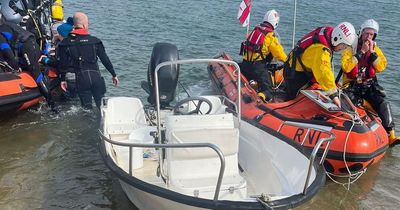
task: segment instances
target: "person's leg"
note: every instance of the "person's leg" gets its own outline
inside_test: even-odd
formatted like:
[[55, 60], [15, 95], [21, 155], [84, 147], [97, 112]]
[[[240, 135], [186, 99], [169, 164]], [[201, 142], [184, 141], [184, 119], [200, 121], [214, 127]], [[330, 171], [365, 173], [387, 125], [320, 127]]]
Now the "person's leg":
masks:
[[290, 72], [285, 70], [284, 73], [287, 72], [288, 72], [286, 76], [285, 77], [286, 98], [286, 100], [290, 100], [295, 99], [300, 89], [301, 88], [308, 83], [309, 83], [310, 79], [310, 78], [306, 73], [302, 72], [297, 72], [297, 71], [290, 75], [289, 76]]
[[106, 91], [106, 88], [104, 78], [100, 76], [100, 73], [97, 78], [94, 74], [92, 78], [95, 79], [92, 81], [94, 81], [91, 89], [92, 91], [93, 97], [96, 105], [98, 109], [100, 109], [101, 103], [101, 99], [103, 98]]
[[76, 77], [77, 93], [79, 97], [81, 104], [82, 107], [86, 109], [92, 109], [92, 101], [91, 82], [89, 72], [85, 71], [86, 72], [81, 72], [77, 73]]
[[253, 62], [247, 61], [244, 60], [241, 65], [240, 68], [241, 68], [241, 72], [246, 78], [249, 82], [252, 80], [256, 81], [255, 78], [256, 80], [256, 75], [255, 75], [253, 66]]
[[381, 93], [373, 84], [367, 91], [365, 95], [364, 99], [367, 100], [376, 111], [378, 115], [382, 121], [382, 124], [389, 136], [389, 143], [392, 147], [393, 146], [400, 143], [400, 140], [396, 137], [394, 129], [395, 127], [394, 120], [393, 120], [391, 107], [389, 102], [385, 100], [385, 96], [381, 94]]

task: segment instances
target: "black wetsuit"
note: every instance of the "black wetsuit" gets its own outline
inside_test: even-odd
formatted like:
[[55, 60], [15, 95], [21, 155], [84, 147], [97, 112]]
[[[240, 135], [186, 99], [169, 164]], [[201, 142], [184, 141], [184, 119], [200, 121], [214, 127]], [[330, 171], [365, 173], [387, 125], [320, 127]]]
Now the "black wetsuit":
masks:
[[[39, 65], [38, 61], [41, 55], [41, 53], [38, 45], [33, 34], [23, 29], [15, 23], [7, 22], [0, 25], [1, 36], [7, 41], [10, 50], [5, 50], [3, 55], [10, 60], [6, 62], [8, 62], [16, 71], [20, 67], [25, 70], [29, 72], [35, 80], [38, 86], [41, 93], [46, 99], [50, 107], [54, 109], [54, 103], [52, 100], [51, 95], [45, 83], [45, 78], [42, 73]], [[18, 56], [18, 65], [13, 63], [17, 60], [11, 61], [13, 58], [9, 58], [10, 52]], [[3, 46], [7, 46], [4, 43]]]
[[113, 66], [108, 57], [101, 41], [97, 38], [85, 33], [76, 34], [78, 33], [74, 31], [58, 45], [58, 56], [61, 75], [61, 80], [65, 82], [65, 75], [69, 67], [73, 66], [74, 71], [76, 78], [77, 91], [83, 107], [88, 109], [92, 108], [92, 95], [97, 107], [100, 108], [101, 100], [105, 93], [106, 89], [104, 78], [101, 76], [98, 64], [98, 57], [114, 78], [116, 75]]

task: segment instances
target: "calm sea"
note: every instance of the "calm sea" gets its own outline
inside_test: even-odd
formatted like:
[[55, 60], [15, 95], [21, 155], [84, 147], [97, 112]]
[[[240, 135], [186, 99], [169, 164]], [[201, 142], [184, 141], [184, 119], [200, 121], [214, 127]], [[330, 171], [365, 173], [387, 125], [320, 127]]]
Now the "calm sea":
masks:
[[[134, 205], [126, 198], [118, 182], [104, 165], [99, 154], [97, 145], [98, 139], [96, 131], [99, 125], [98, 121], [94, 113], [81, 110], [77, 101], [72, 101], [61, 105], [62, 113], [55, 115], [48, 112], [45, 108], [25, 111], [10, 119], [0, 121], [0, 209], [135, 209]], [[157, 42], [169, 42], [178, 45], [181, 58], [209, 58], [222, 52], [229, 52], [237, 61], [240, 43], [245, 36], [246, 29], [241, 27], [236, 18], [238, 7], [240, 0], [187, 0], [183, 1], [169, 0], [155, 1], [81, 0], [79, 1], [64, 1], [66, 15], [71, 15], [75, 11], [82, 11], [88, 14], [90, 21], [90, 32], [102, 40], [119, 76], [122, 84], [118, 87], [111, 87], [111, 76], [101, 67], [108, 83], [108, 96], [137, 96], [145, 99], [145, 93], [140, 87], [140, 81], [146, 78], [147, 67], [153, 44]], [[400, 125], [400, 87], [398, 83], [400, 79], [400, 51], [399, 36], [400, 4], [395, 1], [384, 0], [372, 1], [324, 1], [311, 0], [298, 2], [296, 32], [296, 41], [313, 28], [327, 24], [334, 25], [343, 21], [352, 22], [357, 29], [365, 19], [373, 18], [379, 22], [380, 29], [377, 41], [388, 58], [389, 64], [385, 72], [379, 75], [381, 84], [386, 88], [393, 110], [395, 121]], [[389, 151], [381, 162], [372, 167], [348, 190], [341, 186], [329, 181], [314, 199], [300, 207], [304, 209], [397, 209], [400, 202], [400, 146]], [[286, 52], [290, 50], [292, 42], [294, 1], [290, 0], [253, 0], [251, 27], [259, 23], [268, 9], [277, 9], [281, 14], [281, 20], [278, 30]], [[195, 86], [200, 81], [207, 79], [207, 75], [188, 75], [190, 85]]]

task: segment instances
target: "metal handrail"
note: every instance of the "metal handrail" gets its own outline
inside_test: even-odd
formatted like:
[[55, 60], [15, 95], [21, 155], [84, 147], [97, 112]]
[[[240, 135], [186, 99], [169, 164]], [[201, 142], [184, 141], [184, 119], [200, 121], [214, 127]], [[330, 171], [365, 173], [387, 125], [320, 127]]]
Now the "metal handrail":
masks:
[[[160, 110], [159, 87], [158, 72], [162, 67], [170, 65], [186, 64], [191, 63], [220, 63], [233, 65], [238, 71], [238, 75], [240, 75], [241, 71], [239, 65], [234, 61], [229, 60], [213, 59], [187, 59], [185, 60], [181, 60], [169, 61], [163, 62], [157, 65], [155, 69], [155, 88], [156, 98], [157, 116], [158, 141], [161, 142], [161, 134], [160, 136], [161, 127]], [[239, 125], [240, 127], [241, 115], [241, 97], [238, 97], [237, 106], [238, 110], [236, 110], [238, 114], [239, 121]], [[241, 81], [239, 78], [237, 81], [237, 91], [239, 95], [240, 93], [241, 85]]]
[[129, 147], [129, 175], [133, 176], [132, 175], [132, 148], [134, 147], [145, 148], [196, 148], [207, 147], [212, 149], [216, 152], [219, 157], [221, 165], [220, 164], [220, 169], [217, 183], [216, 188], [214, 195], [214, 201], [217, 201], [219, 196], [219, 192], [222, 184], [222, 179], [224, 174], [225, 168], [225, 158], [220, 148], [214, 144], [208, 143], [193, 143], [171, 144], [153, 144], [131, 143], [126, 143], [122, 142], [114, 141], [104, 136], [103, 132], [99, 129], [98, 131], [102, 140], [104, 140], [113, 145], [123, 146], [125, 147]]
[[310, 158], [308, 170], [306, 178], [305, 185], [303, 189], [303, 194], [306, 194], [308, 184], [310, 179], [312, 166], [315, 160], [317, 154], [323, 143], [327, 142], [327, 144], [324, 150], [323, 154], [319, 163], [320, 165], [324, 162], [330, 147], [331, 142], [335, 139], [336, 135], [331, 132], [311, 125], [307, 126], [305, 123], [301, 123], [289, 121], [286, 121], [282, 123], [278, 129], [278, 132], [280, 132], [284, 125], [294, 126], [308, 129], [306, 135], [304, 139], [305, 140], [309, 133], [310, 129], [316, 130], [325, 133], [329, 135], [329, 137], [321, 138], [314, 147], [310, 156]]

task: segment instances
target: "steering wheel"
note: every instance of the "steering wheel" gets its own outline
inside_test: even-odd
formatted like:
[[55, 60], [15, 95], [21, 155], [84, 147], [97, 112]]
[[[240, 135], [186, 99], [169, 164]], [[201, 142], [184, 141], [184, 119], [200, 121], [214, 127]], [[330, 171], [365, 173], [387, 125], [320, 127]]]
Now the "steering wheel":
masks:
[[[211, 101], [203, 97], [189, 97], [178, 102], [173, 108], [173, 114], [178, 115], [184, 115], [199, 114], [203, 114], [201, 111], [200, 109], [203, 102], [207, 104], [208, 106], [208, 110], [204, 114], [208, 114], [210, 113], [212, 109], [212, 105]], [[196, 107], [196, 109], [188, 112], [182, 112], [180, 109], [180, 107], [184, 104], [190, 104], [188, 103], [193, 103]]]

